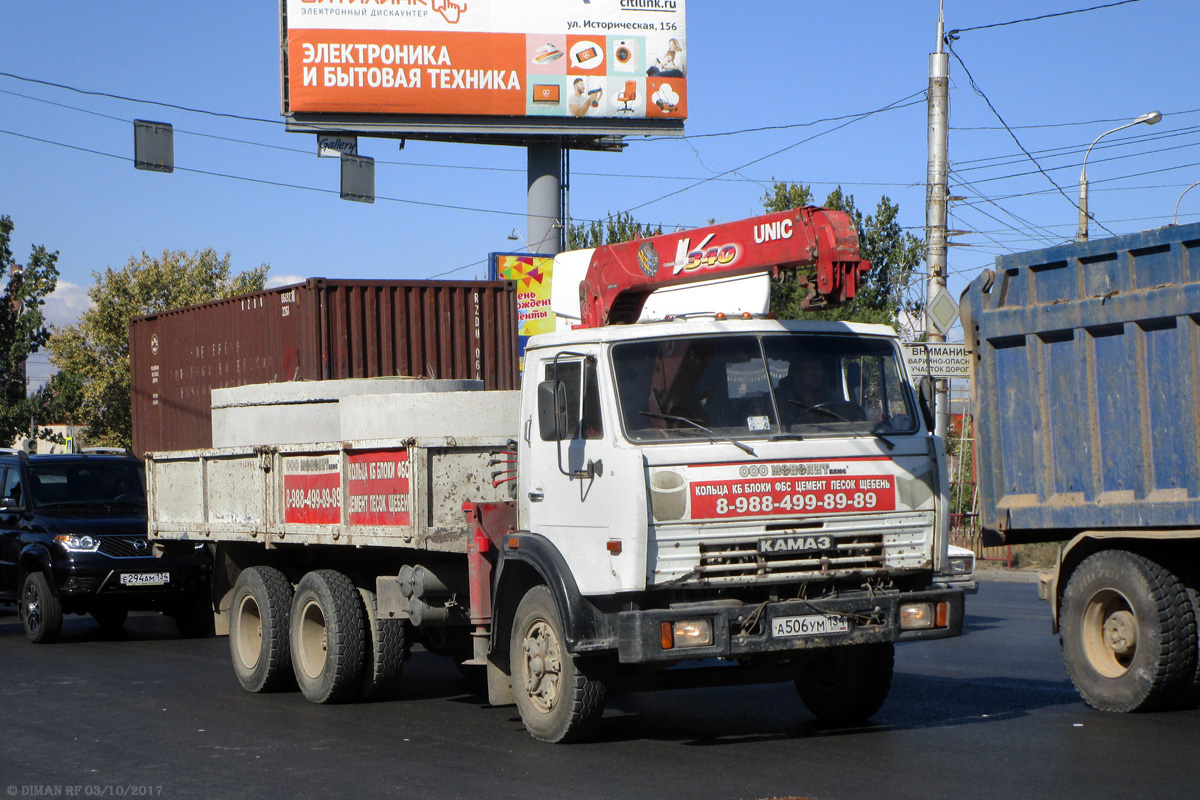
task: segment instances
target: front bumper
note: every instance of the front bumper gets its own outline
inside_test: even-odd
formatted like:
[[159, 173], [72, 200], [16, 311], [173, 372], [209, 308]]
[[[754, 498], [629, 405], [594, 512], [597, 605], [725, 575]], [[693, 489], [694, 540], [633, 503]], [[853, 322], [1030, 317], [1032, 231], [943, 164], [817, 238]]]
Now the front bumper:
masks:
[[[55, 590], [68, 609], [81, 610], [101, 606], [118, 606], [133, 610], [159, 610], [178, 605], [198, 595], [208, 596], [212, 569], [206, 561], [196, 557], [181, 557], [113, 559], [99, 554], [85, 554], [54, 565], [52, 572]], [[167, 573], [167, 582], [157, 585], [129, 585], [122, 583], [121, 575], [143, 575]]]
[[[743, 604], [699, 603], [666, 609], [621, 612], [617, 615], [618, 655], [621, 663], [643, 663], [714, 657], [735, 658], [836, 646], [946, 638], [961, 635], [963, 622], [964, 594], [960, 588], [935, 587], [926, 591], [878, 593], [855, 592], [829, 598], [781, 601], [755, 605]], [[771, 635], [772, 619], [779, 617], [808, 616], [820, 614], [840, 615], [849, 619], [849, 631], [777, 638]], [[712, 645], [682, 648], [663, 649], [661, 632], [663, 624], [707, 618], [712, 624], [713, 640]], [[949, 612], [944, 627], [915, 630], [900, 630], [900, 607], [912, 603], [930, 603], [935, 604], [947, 602]]]

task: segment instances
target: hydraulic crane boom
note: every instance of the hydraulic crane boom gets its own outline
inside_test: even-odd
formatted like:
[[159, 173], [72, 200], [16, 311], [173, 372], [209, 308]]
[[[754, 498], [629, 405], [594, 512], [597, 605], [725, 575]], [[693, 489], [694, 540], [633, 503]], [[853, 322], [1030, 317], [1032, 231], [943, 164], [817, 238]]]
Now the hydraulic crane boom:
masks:
[[580, 285], [581, 328], [636, 322], [647, 297], [657, 288], [769, 271], [774, 277], [781, 271], [815, 267], [815, 284], [803, 276], [799, 280], [810, 289], [802, 304], [804, 308], [831, 308], [854, 297], [858, 283], [871, 266], [861, 258], [856, 227], [851, 217], [843, 212], [809, 206], [733, 222], [599, 247], [595, 250], [587, 273]]

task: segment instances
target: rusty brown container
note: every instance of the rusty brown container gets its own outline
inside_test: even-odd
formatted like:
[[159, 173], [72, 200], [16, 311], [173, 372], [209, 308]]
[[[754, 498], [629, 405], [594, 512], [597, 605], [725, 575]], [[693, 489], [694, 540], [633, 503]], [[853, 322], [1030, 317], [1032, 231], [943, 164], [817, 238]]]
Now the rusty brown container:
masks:
[[504, 390], [518, 388], [516, 286], [514, 282], [361, 281], [312, 278], [303, 283], [137, 318], [130, 322], [130, 361], [134, 451], [140, 456], [150, 451], [195, 449], [211, 447], [211, 389], [271, 382], [400, 376], [484, 380], [485, 388]]

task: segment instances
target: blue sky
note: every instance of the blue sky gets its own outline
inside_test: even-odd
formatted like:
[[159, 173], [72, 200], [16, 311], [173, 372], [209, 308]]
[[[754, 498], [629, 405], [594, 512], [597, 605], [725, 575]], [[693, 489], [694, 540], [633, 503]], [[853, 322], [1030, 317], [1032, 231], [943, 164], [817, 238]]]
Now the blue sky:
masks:
[[[487, 253], [515, 249], [508, 232], [525, 228], [525, 150], [502, 147], [360, 139], [360, 152], [377, 160], [375, 205], [339, 200], [337, 160], [316, 158], [313, 136], [285, 132], [279, 110], [278, 6], [273, 2], [14, 2], [0, 4], [0, 175], [0, 212], [13, 217], [18, 262], [38, 243], [60, 252], [60, 290], [49, 305], [54, 322], [68, 325], [84, 306], [93, 271], [122, 267], [131, 256], [170, 249], [230, 251], [236, 270], [268, 263], [274, 284], [308, 278], [482, 278]], [[573, 153], [570, 211], [578, 221], [630, 209], [641, 221], [688, 227], [756, 215], [773, 179], [810, 183], [819, 199], [839, 184], [869, 211], [883, 194], [900, 204], [902, 224], [923, 237], [928, 55], [936, 47], [937, 0], [745, 1], [691, 0], [687, 6], [689, 113], [685, 140], [631, 138], [624, 153]], [[1014, 25], [967, 29], [1108, 4], [1115, 0], [946, 0], [946, 28], [962, 30], [951, 58], [951, 194], [964, 197], [951, 210], [951, 227], [973, 233], [956, 237], [949, 261], [954, 294], [998, 254], [1068, 241], [1078, 225], [1074, 202], [1083, 152], [1097, 136], [1151, 109], [1163, 112], [1163, 121], [1107, 136], [1089, 156], [1090, 206], [1097, 222], [1116, 234], [1169, 224], [1181, 191], [1200, 178], [1200, 68], [1194, 51], [1200, 4], [1188, 0], [1148, 0]], [[173, 123], [176, 165], [192, 169], [168, 175], [135, 170], [131, 164], [134, 118]], [[1179, 222], [1200, 220], [1199, 187], [1182, 199]], [[196, 113], [73, 91], [49, 84], [208, 111]], [[40, 353], [30, 371], [41, 378], [52, 369]]]

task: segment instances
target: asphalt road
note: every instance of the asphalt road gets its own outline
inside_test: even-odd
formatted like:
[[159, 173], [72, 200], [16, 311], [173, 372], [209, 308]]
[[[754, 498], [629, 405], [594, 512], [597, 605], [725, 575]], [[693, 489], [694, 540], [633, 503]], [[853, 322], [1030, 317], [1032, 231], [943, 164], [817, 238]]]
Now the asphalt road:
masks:
[[967, 632], [959, 639], [901, 646], [890, 698], [870, 726], [846, 730], [823, 728], [805, 711], [791, 685], [612, 696], [596, 742], [566, 746], [541, 745], [524, 733], [514, 708], [489, 708], [448, 661], [419, 651], [405, 668], [409, 687], [399, 701], [317, 708], [297, 694], [251, 695], [240, 690], [228, 662], [227, 639], [179, 639], [170, 620], [152, 615], [133, 616], [123, 637], [107, 640], [89, 618], [69, 617], [61, 644], [30, 646], [11, 608], [0, 608], [0, 714], [5, 730], [0, 748], [0, 798], [41, 796], [322, 798], [326, 797], [485, 798], [817, 798], [824, 800], [863, 798], [1167, 798], [1195, 796], [1200, 733], [1200, 711], [1116, 716], [1088, 710], [1070, 686], [1034, 584], [984, 582], [978, 595], [968, 598]]

